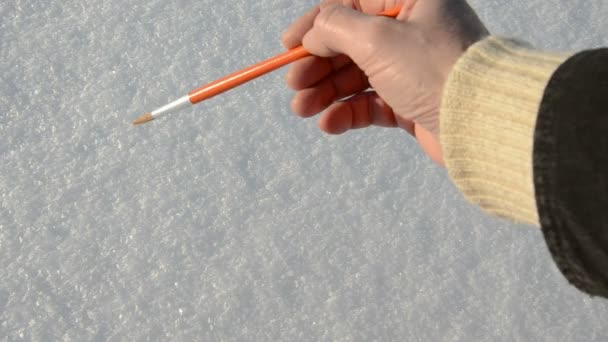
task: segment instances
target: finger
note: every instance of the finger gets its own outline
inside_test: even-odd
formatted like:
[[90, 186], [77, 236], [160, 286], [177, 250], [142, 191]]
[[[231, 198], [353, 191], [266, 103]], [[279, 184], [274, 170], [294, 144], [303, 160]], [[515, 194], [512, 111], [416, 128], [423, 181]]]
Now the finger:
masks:
[[303, 45], [311, 54], [324, 57], [333, 57], [339, 54], [346, 54], [357, 64], [363, 68], [371, 56], [375, 54], [379, 44], [386, 40], [382, 37], [400, 27], [403, 23], [393, 19], [367, 15], [349, 8], [337, 5], [331, 5], [323, 8], [317, 16], [312, 29], [307, 32], [302, 41]]
[[393, 9], [399, 5], [406, 3], [412, 0], [386, 0], [382, 1], [374, 0], [360, 0], [356, 1], [347, 1], [353, 3], [354, 8], [364, 13], [372, 15], [376, 15], [386, 10]]
[[284, 34], [282, 38], [282, 42], [285, 47], [289, 49], [293, 48], [299, 45], [301, 45], [303, 36], [313, 27], [314, 20], [320, 11], [320, 8], [329, 4], [338, 4], [348, 2], [349, 4], [344, 5], [348, 5], [354, 0], [325, 0], [319, 5], [314, 7], [301, 17], [288, 28]]
[[293, 64], [287, 75], [287, 80], [288, 86], [295, 90], [301, 90], [312, 86], [333, 72], [340, 69], [353, 62], [345, 55], [338, 55], [337, 57], [331, 58], [325, 58], [314, 56], [304, 58], [294, 63]]
[[460, 2], [463, 0], [451, 0], [447, 1], [443, 0], [425, 0], [419, 2], [411, 12], [410, 20], [415, 22], [419, 22], [430, 21], [430, 24], [435, 24], [437, 19], [439, 18], [443, 11], [442, 8], [445, 7], [445, 3], [450, 2]]
[[409, 20], [410, 17], [414, 8], [414, 7], [418, 1], [419, 0], [406, 0], [403, 2], [403, 6], [401, 11], [397, 17], [398, 20], [405, 21]]
[[302, 39], [306, 32], [312, 28], [314, 21], [320, 10], [319, 6], [315, 6], [315, 7], [301, 17], [289, 27], [282, 37], [282, 42], [285, 47], [289, 49], [293, 48], [301, 44]]
[[315, 20], [322, 8], [334, 5], [342, 5], [349, 8], [357, 10], [369, 15], [376, 15], [386, 10], [392, 9], [398, 6], [402, 6], [402, 10], [396, 18], [403, 21], [407, 20], [417, 0], [387, 0], [383, 1], [371, 0], [325, 0], [319, 5], [314, 7], [290, 26], [282, 36], [282, 42], [285, 47], [290, 49], [302, 44], [303, 37], [314, 25]]
[[304, 89], [298, 92], [292, 102], [292, 108], [294, 112], [303, 117], [310, 117], [322, 111], [333, 103], [334, 101], [356, 94], [369, 88], [369, 84], [363, 72], [354, 64], [350, 65], [339, 70], [333, 74], [317, 83], [313, 87]]
[[314, 20], [319, 13], [321, 8], [336, 4], [341, 4], [344, 6], [356, 9], [366, 14], [375, 15], [383, 11], [395, 8], [399, 5], [404, 6], [397, 18], [401, 20], [406, 20], [417, 0], [387, 0], [383, 1], [371, 0], [326, 0], [319, 5], [314, 7], [301, 17], [289, 27], [283, 35], [282, 40], [284, 46], [289, 49], [301, 45], [303, 36], [313, 27]]
[[348, 48], [358, 33], [361, 33], [363, 24], [368, 20], [367, 16], [354, 10], [340, 6], [333, 5], [326, 7], [317, 15], [312, 29], [308, 31], [302, 39], [302, 43], [306, 49], [314, 55], [326, 57], [332, 57], [342, 53], [353, 57], [352, 49]]
[[[340, 134], [352, 129], [357, 129], [375, 125], [383, 127], [397, 127], [398, 123], [395, 115], [392, 109], [374, 92], [365, 92], [345, 100], [332, 104], [323, 114], [318, 124], [320, 129], [330, 134]], [[409, 132], [413, 134], [413, 124]]]

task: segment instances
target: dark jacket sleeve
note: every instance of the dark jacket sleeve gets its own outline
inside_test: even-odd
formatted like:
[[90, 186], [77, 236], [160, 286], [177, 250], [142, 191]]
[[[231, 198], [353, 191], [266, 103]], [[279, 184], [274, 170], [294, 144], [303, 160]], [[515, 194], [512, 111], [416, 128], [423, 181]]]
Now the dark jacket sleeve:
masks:
[[540, 108], [535, 131], [533, 161], [535, 194], [542, 231], [549, 249], [557, 265], [570, 283], [590, 295], [608, 297], [608, 48], [581, 52], [571, 57], [556, 70], [546, 88]]

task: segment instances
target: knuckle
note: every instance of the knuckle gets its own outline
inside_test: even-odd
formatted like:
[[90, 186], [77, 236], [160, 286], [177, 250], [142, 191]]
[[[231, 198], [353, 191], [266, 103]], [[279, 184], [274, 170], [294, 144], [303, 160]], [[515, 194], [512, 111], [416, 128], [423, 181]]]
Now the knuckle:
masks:
[[373, 41], [377, 42], [383, 40], [391, 30], [392, 26], [391, 25], [390, 19], [382, 17], [375, 17], [370, 19], [369, 24], [366, 30], [366, 37], [369, 41]]
[[362, 33], [362, 41], [364, 41], [367, 48], [372, 51], [377, 51], [385, 47], [388, 40], [387, 38], [392, 34], [393, 25], [391, 25], [390, 19], [374, 17], [369, 19], [369, 22], [365, 29]]
[[323, 7], [318, 15], [315, 20], [314, 25], [318, 28], [325, 30], [331, 28], [332, 24], [337, 16], [338, 16], [341, 9], [341, 6], [333, 4], [329, 5]]

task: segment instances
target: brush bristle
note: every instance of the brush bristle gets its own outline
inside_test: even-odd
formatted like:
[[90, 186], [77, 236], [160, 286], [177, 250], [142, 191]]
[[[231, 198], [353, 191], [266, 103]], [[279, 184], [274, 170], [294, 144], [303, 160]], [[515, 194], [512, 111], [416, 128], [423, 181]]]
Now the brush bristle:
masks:
[[145, 114], [136, 119], [133, 123], [135, 125], [143, 124], [144, 123], [154, 120], [154, 117], [150, 114], [152, 113], [145, 113]]

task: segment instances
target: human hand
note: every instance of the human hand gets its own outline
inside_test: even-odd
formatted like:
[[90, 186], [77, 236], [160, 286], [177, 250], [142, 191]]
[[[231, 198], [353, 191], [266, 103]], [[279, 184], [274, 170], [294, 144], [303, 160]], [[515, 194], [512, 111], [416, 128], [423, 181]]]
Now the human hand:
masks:
[[[294, 23], [283, 36], [283, 43], [289, 49], [301, 44], [313, 55], [294, 63], [288, 74], [288, 85], [297, 91], [292, 103], [292, 110], [302, 117], [311, 117], [324, 110], [319, 123], [320, 129], [330, 134], [340, 134], [348, 130], [376, 125], [386, 127], [400, 127], [416, 137], [425, 151], [437, 162], [444, 165], [439, 140], [439, 110], [444, 85], [454, 64], [469, 46], [489, 33], [465, 0], [327, 0]], [[392, 8], [403, 3], [403, 8], [396, 20], [374, 15]]]

